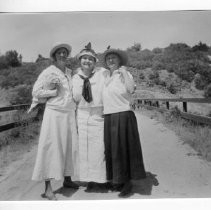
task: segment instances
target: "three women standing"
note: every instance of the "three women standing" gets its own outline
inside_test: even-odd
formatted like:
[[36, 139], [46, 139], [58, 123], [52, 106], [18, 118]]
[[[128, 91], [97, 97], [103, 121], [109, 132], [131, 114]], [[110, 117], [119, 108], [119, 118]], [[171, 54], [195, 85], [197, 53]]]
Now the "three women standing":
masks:
[[130, 194], [132, 188], [131, 179], [141, 179], [146, 177], [143, 161], [141, 147], [135, 114], [131, 111], [130, 104], [135, 86], [131, 75], [124, 66], [127, 62], [127, 56], [122, 50], [109, 49], [104, 52], [104, 62], [107, 69], [100, 67], [96, 67], [97, 57], [90, 43], [76, 56], [81, 64], [77, 74], [71, 78], [71, 71], [66, 68], [66, 59], [71, 51], [71, 46], [64, 44], [58, 45], [51, 50], [50, 57], [54, 60], [54, 64], [43, 71], [38, 78], [34, 86], [33, 91], [34, 101], [47, 100], [40, 135], [37, 157], [32, 179], [35, 180], [45, 180], [45, 191], [44, 196], [51, 200], [57, 199], [52, 190], [50, 179], [60, 180], [64, 177], [63, 187], [79, 188], [71, 179], [71, 176], [79, 180], [88, 182], [87, 191], [90, 191], [94, 187], [93, 183], [105, 183], [108, 181], [112, 182], [115, 189], [121, 191], [119, 197], [124, 197]]
[[116, 190], [121, 191], [119, 195], [121, 197], [127, 196], [131, 193], [132, 187], [131, 180], [146, 178], [139, 135], [136, 118], [134, 113], [131, 109], [130, 105], [132, 98], [132, 94], [136, 88], [131, 74], [127, 70], [125, 66], [127, 63], [127, 56], [125, 52], [117, 49], [107, 49], [104, 53], [104, 57], [103, 57], [105, 66], [110, 70], [110, 77], [105, 84], [103, 95], [105, 124], [104, 129], [105, 155], [106, 162], [107, 180], [111, 181], [116, 189]]

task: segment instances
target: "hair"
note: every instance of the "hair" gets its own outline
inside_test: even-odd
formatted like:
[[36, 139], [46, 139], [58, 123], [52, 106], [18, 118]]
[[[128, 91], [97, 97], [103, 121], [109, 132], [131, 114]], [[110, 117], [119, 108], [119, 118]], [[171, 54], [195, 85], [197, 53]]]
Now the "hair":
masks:
[[55, 55], [59, 49], [60, 50], [62, 48], [64, 48], [67, 52], [68, 55], [69, 53], [69, 52], [65, 47], [61, 47], [57, 49], [52, 55], [53, 60], [56, 61], [56, 59]]
[[121, 65], [123, 64], [121, 56], [117, 53], [113, 52], [109, 53], [105, 56], [105, 64], [107, 67], [106, 62], [106, 58], [107, 56], [112, 54], [116, 55], [119, 59], [120, 63], [119, 62], [119, 66], [123, 66]]

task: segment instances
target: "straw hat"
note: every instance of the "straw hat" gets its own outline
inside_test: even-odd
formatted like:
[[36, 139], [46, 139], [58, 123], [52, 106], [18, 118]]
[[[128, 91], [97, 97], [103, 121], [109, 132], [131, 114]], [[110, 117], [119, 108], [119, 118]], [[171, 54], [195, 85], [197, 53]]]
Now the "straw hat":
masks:
[[67, 51], [69, 57], [70, 52], [71, 54], [72, 47], [70, 45], [66, 44], [62, 43], [64, 44], [58, 44], [53, 47], [50, 52], [50, 58], [54, 59], [54, 55], [57, 50], [61, 48], [65, 48]]
[[120, 61], [121, 66], [127, 65], [128, 61], [128, 56], [126, 52], [122, 50], [118, 49], [110, 48], [110, 46], [108, 46], [107, 49], [103, 54], [103, 62], [105, 67], [106, 65], [106, 56], [109, 54], [116, 54], [119, 56], [121, 63]]
[[91, 47], [91, 43], [89, 42], [85, 47], [85, 48], [81, 50], [79, 54], [77, 55], [77, 59], [80, 60], [80, 58], [84, 55], [89, 55], [93, 57], [94, 57], [94, 58], [97, 63], [98, 60], [97, 55], [93, 49]]

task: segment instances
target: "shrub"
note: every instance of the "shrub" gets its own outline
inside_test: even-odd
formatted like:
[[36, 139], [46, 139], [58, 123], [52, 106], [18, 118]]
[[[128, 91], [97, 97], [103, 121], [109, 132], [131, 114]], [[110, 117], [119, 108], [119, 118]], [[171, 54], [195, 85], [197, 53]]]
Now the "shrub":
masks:
[[165, 69], [165, 64], [164, 66], [163, 62], [156, 60], [154, 62], [153, 60], [152, 69], [155, 70], [160, 70]]
[[209, 48], [205, 43], [199, 42], [199, 44], [192, 47], [193, 51], [203, 51], [207, 52], [209, 49]]
[[159, 78], [159, 73], [157, 71], [153, 71], [153, 72], [149, 74], [148, 78], [149, 80], [153, 80]]
[[159, 78], [158, 83], [158, 85], [160, 85], [164, 87], [168, 86], [167, 85], [167, 84], [164, 80], [160, 80]]
[[170, 93], [175, 94], [177, 93], [176, 87], [172, 84], [170, 84], [167, 88], [167, 89]]
[[202, 90], [206, 87], [207, 83], [205, 78], [199, 74], [196, 74], [194, 80], [195, 87], [200, 90]]
[[31, 94], [32, 90], [32, 86], [28, 85], [19, 85], [15, 87], [10, 93], [8, 97], [9, 102], [13, 105], [18, 104], [23, 104], [27, 103], [26, 104], [31, 102], [31, 98], [32, 98]]
[[140, 80], [144, 80], [145, 78], [144, 73], [142, 72], [139, 73], [139, 78]]
[[14, 50], [15, 51], [11, 50], [7, 52], [6, 51], [5, 58], [6, 56], [6, 60], [9, 66], [14, 67], [21, 66], [21, 62], [20, 62], [18, 53]]
[[128, 48], [127, 47], [127, 51], [135, 51], [136, 52], [141, 51], [141, 44], [139, 43], [134, 43], [134, 45]]
[[7, 69], [9, 66], [5, 56], [3, 55], [1, 56], [0, 57], [0, 70], [3, 69]]
[[204, 97], [209, 98], [211, 98], [211, 84], [210, 84], [205, 88], [204, 93]]
[[129, 51], [131, 50], [127, 51], [127, 52], [129, 59], [129, 66], [139, 69], [143, 69], [147, 68], [152, 67], [152, 60], [154, 56], [154, 55], [150, 50], [146, 49], [142, 51]]
[[155, 54], [159, 54], [163, 52], [163, 49], [161, 48], [155, 47], [157, 48], [155, 48], [151, 51]]

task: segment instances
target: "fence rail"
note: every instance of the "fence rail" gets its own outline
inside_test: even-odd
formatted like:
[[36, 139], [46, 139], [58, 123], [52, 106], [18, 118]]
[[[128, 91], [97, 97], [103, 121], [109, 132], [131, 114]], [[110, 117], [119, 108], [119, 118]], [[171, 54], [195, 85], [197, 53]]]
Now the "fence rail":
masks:
[[[195, 122], [211, 125], [211, 117], [208, 117], [194, 114], [188, 113], [188, 108], [187, 103], [206, 103], [210, 104], [211, 102], [211, 98], [207, 99], [201, 98], [150, 98], [136, 98], [135, 101], [135, 106], [153, 107], [154, 108], [159, 109], [163, 111], [167, 111], [170, 110], [170, 102], [179, 102], [183, 103], [183, 111], [180, 112], [181, 117]], [[17, 127], [27, 125], [38, 118], [38, 115], [42, 115], [42, 110], [40, 113], [38, 109], [38, 113], [37, 116], [33, 117], [16, 122], [8, 123], [9, 124], [0, 125], [0, 132], [8, 130]], [[15, 110], [25, 110], [29, 108], [31, 106], [28, 104], [21, 104], [19, 105], [10, 106], [4, 107], [0, 107], [0, 112], [3, 112]], [[165, 102], [166, 108], [164, 108], [160, 106], [160, 102]]]
[[26, 109], [30, 107], [30, 105], [28, 104], [19, 104], [21, 105], [16, 105], [4, 107], [0, 107], [0, 112], [2, 112], [16, 110]]
[[[27, 118], [27, 119], [22, 120], [10, 123], [4, 124], [5, 125], [0, 125], [0, 132], [1, 132], [11, 129], [21, 126], [26, 126], [30, 124], [32, 122], [38, 119], [39, 116], [37, 114], [36, 116]], [[0, 112], [4, 112], [16, 110], [26, 110], [31, 106], [28, 104], [19, 104], [21, 105], [16, 105], [4, 107], [0, 107]]]
[[[206, 99], [204, 98], [152, 98], [154, 99], [146, 98], [136, 98], [135, 101], [136, 106], [152, 107], [163, 111], [169, 111], [170, 109], [170, 102], [179, 102], [183, 103], [183, 111], [180, 112], [180, 116], [185, 119], [190, 120], [195, 122], [204, 124], [211, 125], [211, 117], [203, 116], [195, 114], [189, 113], [188, 112], [188, 108], [187, 103], [206, 103], [210, 104], [211, 102], [211, 98]], [[160, 102], [165, 102], [166, 108], [164, 108], [160, 107]]]
[[28, 118], [30, 119], [23, 120], [16, 122], [10, 123], [3, 125], [0, 126], [0, 132], [6, 131], [7, 130], [12, 129], [16, 127], [22, 126], [26, 126], [33, 121], [36, 120], [36, 117], [32, 117], [34, 118]]

